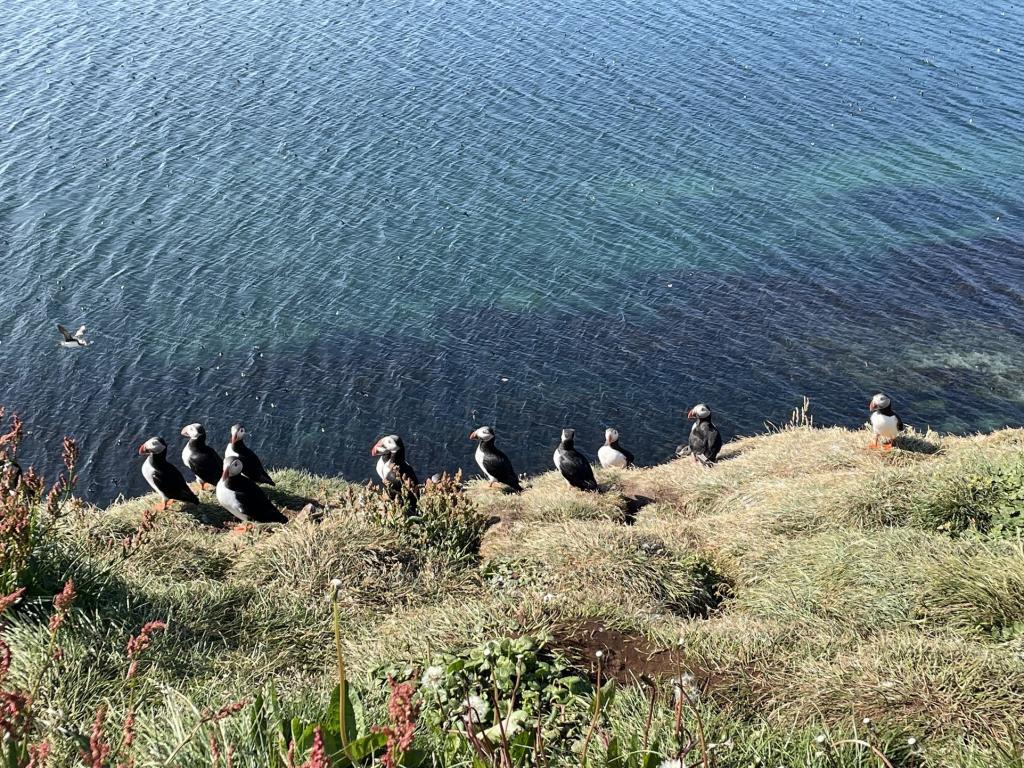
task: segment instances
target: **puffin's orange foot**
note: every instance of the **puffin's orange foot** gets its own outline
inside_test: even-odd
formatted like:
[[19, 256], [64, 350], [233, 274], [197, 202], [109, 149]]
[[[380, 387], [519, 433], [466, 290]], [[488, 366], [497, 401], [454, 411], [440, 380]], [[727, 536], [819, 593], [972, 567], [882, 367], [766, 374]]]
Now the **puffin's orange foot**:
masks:
[[235, 526], [231, 529], [231, 533], [236, 534], [240, 534], [249, 532], [252, 528], [252, 525], [249, 523], [242, 523]]
[[870, 443], [869, 442], [868, 449], [871, 450], [876, 450], [880, 447], [879, 446], [877, 439], [876, 440]]
[[489, 488], [492, 489], [496, 487], [496, 482], [494, 481], [490, 481], [488, 485]]
[[888, 443], [884, 443], [882, 447], [883, 451], [889, 452], [893, 450], [893, 444], [890, 442], [886, 442]]

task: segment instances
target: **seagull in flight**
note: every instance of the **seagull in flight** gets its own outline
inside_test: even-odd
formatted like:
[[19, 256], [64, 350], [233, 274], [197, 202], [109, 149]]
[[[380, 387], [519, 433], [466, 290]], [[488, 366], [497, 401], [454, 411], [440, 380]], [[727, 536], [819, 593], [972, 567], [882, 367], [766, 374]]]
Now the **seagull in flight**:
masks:
[[81, 325], [73, 335], [64, 325], [58, 324], [57, 327], [63, 339], [59, 343], [60, 347], [71, 348], [86, 347], [90, 343], [85, 339], [86, 325]]

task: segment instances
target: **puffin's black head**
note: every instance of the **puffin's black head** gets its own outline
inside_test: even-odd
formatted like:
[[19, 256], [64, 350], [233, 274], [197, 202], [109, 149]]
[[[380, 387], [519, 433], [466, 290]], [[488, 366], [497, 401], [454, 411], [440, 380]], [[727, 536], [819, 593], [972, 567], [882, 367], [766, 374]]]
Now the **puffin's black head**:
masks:
[[404, 446], [400, 436], [392, 434], [382, 437], [377, 441], [371, 449], [371, 456], [390, 456], [404, 451]]
[[152, 437], [140, 446], [138, 452], [141, 455], [159, 454], [165, 452], [167, 446], [164, 440], [159, 437]]
[[617, 442], [619, 438], [619, 434], [617, 430], [613, 428], [607, 428], [605, 431], [605, 445], [611, 445]]
[[243, 467], [242, 462], [237, 458], [230, 457], [224, 459], [221, 479], [226, 480], [230, 477], [239, 475], [242, 471]]
[[568, 447], [572, 447], [574, 441], [575, 433], [575, 429], [569, 428], [564, 428], [561, 433], [561, 443]]
[[691, 408], [686, 417], [692, 420], [703, 420], [711, 418], [711, 410], [706, 404], [699, 404]]
[[876, 393], [869, 403], [869, 412], [884, 410], [891, 406], [891, 399], [886, 395], [882, 393]]
[[231, 427], [230, 436], [230, 443], [233, 444], [242, 441], [246, 433], [243, 424], [236, 424]]
[[479, 440], [484, 442], [495, 439], [495, 432], [493, 428], [489, 426], [481, 426], [469, 434], [469, 440]]
[[205, 429], [201, 423], [192, 423], [182, 428], [180, 434], [190, 439], [190, 440], [204, 438], [206, 437]]

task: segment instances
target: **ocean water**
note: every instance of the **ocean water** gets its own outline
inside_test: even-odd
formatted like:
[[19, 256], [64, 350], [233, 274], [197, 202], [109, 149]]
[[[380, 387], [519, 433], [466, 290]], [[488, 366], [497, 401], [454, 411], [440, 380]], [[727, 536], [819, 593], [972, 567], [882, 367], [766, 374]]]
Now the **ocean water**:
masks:
[[[241, 3], [233, 0], [16, 0], [0, 16], [0, 402], [18, 410], [32, 427], [22, 461], [51, 469], [63, 433], [78, 437], [84, 453], [80, 492], [97, 502], [145, 490], [136, 449], [149, 435], [164, 435], [177, 455], [182, 425], [202, 420], [219, 446], [238, 420], [267, 463], [365, 479], [374, 471], [368, 448], [381, 433], [400, 432], [419, 474], [472, 466], [471, 428], [491, 422], [519, 470], [546, 470], [561, 426], [572, 426], [592, 458], [609, 424], [644, 464], [662, 461], [686, 435], [685, 409], [707, 401], [727, 436], [755, 433], [810, 395], [817, 422], [859, 425], [872, 392], [884, 388], [909, 424], [967, 433], [1024, 421], [1024, 7], [1010, 2], [643, 0], [639, 2], [480, 0]], [[78, 351], [58, 348], [55, 323], [89, 326], [93, 347]]]

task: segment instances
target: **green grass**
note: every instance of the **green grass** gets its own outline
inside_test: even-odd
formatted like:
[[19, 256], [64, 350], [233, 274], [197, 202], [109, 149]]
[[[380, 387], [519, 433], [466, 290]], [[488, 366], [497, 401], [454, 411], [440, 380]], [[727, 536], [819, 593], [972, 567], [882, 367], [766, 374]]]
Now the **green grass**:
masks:
[[[847, 739], [868, 742], [896, 766], [1024, 765], [1024, 551], [1015, 522], [1022, 474], [1024, 432], [1015, 429], [970, 438], [912, 434], [891, 454], [868, 451], [866, 433], [801, 427], [734, 441], [711, 471], [681, 460], [642, 470], [598, 473], [604, 494], [570, 490], [554, 473], [531, 478], [523, 494], [507, 495], [470, 480], [463, 494], [439, 490], [411, 521], [341, 480], [289, 470], [276, 472], [275, 500], [296, 512], [311, 500], [321, 513], [246, 534], [229, 533], [208, 492], [198, 513], [162, 512], [126, 551], [152, 498], [126, 500], [103, 510], [75, 503], [45, 536], [21, 578], [29, 593], [4, 619], [14, 661], [4, 688], [40, 686], [33, 739], [50, 739], [53, 765], [74, 765], [99, 705], [106, 706], [106, 736], [116, 746], [125, 712], [138, 712], [133, 758], [139, 768], [169, 765], [212, 766], [210, 742], [237, 747], [232, 765], [266, 768], [252, 703], [274, 687], [284, 718], [322, 719], [337, 680], [328, 582], [337, 578], [342, 644], [350, 678], [362, 694], [368, 722], [387, 723], [384, 667], [418, 676], [439, 654], [461, 659], [493, 638], [537, 637], [586, 677], [595, 667], [569, 653], [565, 628], [586, 624], [612, 629], [647, 649], [616, 672], [620, 690], [596, 720], [588, 749], [589, 765], [605, 765], [609, 738], [669, 757], [679, 749], [672, 697], [679, 676], [692, 675], [694, 700], [680, 712], [685, 735], [705, 730], [705, 747], [689, 752], [686, 765], [747, 766], [881, 766], [876, 753]], [[60, 659], [46, 662], [52, 597], [68, 577], [78, 585], [76, 606], [59, 632]], [[125, 643], [148, 620], [169, 623], [142, 658], [138, 677], [126, 683]], [[550, 747], [548, 765], [579, 765], [590, 718], [582, 705], [570, 739]], [[445, 763], [470, 765], [469, 751], [446, 750], [444, 734], [421, 726], [415, 743]], [[249, 702], [240, 713], [196, 727], [206, 711], [240, 699]], [[631, 520], [634, 498], [650, 500]]]

